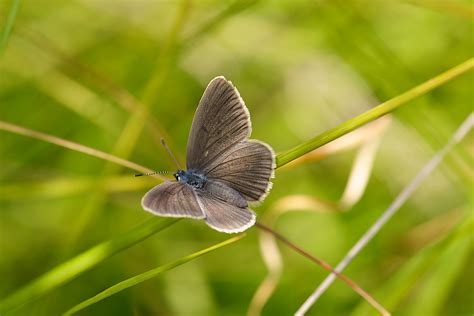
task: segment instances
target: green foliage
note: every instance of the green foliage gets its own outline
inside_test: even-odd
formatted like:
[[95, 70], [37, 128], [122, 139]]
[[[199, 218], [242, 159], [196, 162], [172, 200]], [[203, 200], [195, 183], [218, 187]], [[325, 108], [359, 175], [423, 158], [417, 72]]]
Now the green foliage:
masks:
[[[237, 86], [252, 114], [253, 136], [274, 146], [281, 166], [409, 102], [410, 106], [396, 109], [382, 139], [363, 198], [346, 212], [296, 213], [280, 217], [275, 227], [306, 250], [330, 263], [336, 263], [471, 111], [474, 97], [472, 65], [472, 7], [469, 2], [429, 1], [384, 2], [355, 1], [119, 1], [22, 1], [0, 2], [0, 119], [111, 153], [152, 169], [169, 170], [173, 165], [157, 141], [162, 134], [180, 159], [184, 156], [188, 131], [198, 101], [209, 79], [223, 74]], [[162, 265], [223, 239], [200, 221], [183, 220], [163, 231], [176, 221], [152, 218], [140, 209], [140, 196], [157, 181], [131, 177], [132, 172], [94, 158], [50, 144], [0, 131], [0, 287], [1, 307], [9, 315], [57, 315], [123, 280], [157, 266], [171, 269], [160, 277], [108, 298], [86, 311], [90, 314], [244, 315], [253, 295], [266, 273], [259, 252], [255, 229], [233, 247], [222, 247], [218, 253], [176, 268]], [[393, 313], [472, 315], [473, 275], [468, 266], [472, 261], [472, 218], [463, 215], [472, 211], [472, 134], [446, 160], [345, 272]], [[354, 148], [349, 146], [342, 152], [320, 155], [304, 163], [279, 169], [270, 196], [256, 211], [259, 216], [272, 213], [277, 202], [290, 195], [306, 195], [337, 206], [354, 160]], [[292, 252], [282, 250], [285, 266], [280, 285], [263, 310], [264, 315], [292, 314], [327, 274]], [[311, 310], [311, 315], [363, 315], [374, 311], [343, 283], [333, 286]]]
[[82, 273], [101, 263], [101, 262], [115, 254], [128, 248], [171, 225], [178, 221], [177, 219], [159, 219], [153, 218], [115, 239], [104, 242], [78, 255], [49, 271], [45, 274], [1, 302], [0, 307], [1, 311], [6, 311], [37, 297], [61, 285]]
[[75, 306], [66, 312], [65, 315], [70, 315], [76, 313], [81, 310], [106, 298], [119, 292], [155, 277], [164, 272], [172, 269], [188, 262], [208, 253], [235, 242], [243, 237], [245, 235], [239, 235], [239, 236], [231, 238], [225, 241], [199, 251], [179, 259], [173, 262], [153, 269], [118, 283], [93, 297]]

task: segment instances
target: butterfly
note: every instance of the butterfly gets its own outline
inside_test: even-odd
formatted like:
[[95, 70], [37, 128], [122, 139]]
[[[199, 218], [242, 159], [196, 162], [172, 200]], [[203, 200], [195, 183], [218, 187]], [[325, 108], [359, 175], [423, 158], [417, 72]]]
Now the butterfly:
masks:
[[269, 145], [257, 140], [249, 139], [251, 132], [250, 114], [239, 93], [232, 83], [220, 76], [213, 79], [207, 87], [197, 107], [188, 139], [186, 158], [186, 170], [178, 170], [174, 175], [177, 181], [167, 181], [153, 188], [144, 195], [141, 204], [145, 210], [159, 216], [172, 217], [184, 217], [204, 220], [208, 226], [220, 232], [231, 233], [242, 232], [255, 224], [256, 215], [249, 207], [249, 203], [262, 201], [271, 189], [276, 163], [275, 153]]

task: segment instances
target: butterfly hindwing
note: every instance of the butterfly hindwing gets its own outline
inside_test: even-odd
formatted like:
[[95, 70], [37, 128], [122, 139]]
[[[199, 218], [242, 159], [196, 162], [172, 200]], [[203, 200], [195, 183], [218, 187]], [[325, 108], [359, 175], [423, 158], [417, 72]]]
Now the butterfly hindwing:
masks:
[[[240, 207], [244, 207], [244, 208], [248, 206], [247, 200], [237, 191], [222, 181], [221, 180], [207, 179], [206, 183], [203, 189], [211, 196], [216, 199], [218, 199], [226, 202], [229, 204]], [[199, 197], [199, 191], [198, 194]]]
[[218, 231], [228, 233], [236, 233], [241, 232], [254, 225], [255, 224], [256, 216], [254, 212], [246, 207], [240, 207], [232, 204], [219, 198], [206, 191], [198, 191], [197, 193], [200, 204], [205, 214], [205, 222], [212, 228]]
[[267, 145], [258, 141], [251, 140], [242, 142], [233, 147], [224, 155], [211, 163], [205, 172], [209, 179], [217, 179], [237, 191], [248, 201], [253, 202], [262, 200], [271, 187], [270, 180], [273, 176], [275, 165], [275, 155], [272, 149]]

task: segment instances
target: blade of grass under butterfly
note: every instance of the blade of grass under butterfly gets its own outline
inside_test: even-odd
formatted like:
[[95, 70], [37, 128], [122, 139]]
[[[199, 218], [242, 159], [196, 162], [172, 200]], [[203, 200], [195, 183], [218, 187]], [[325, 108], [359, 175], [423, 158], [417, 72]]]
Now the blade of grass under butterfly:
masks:
[[117, 253], [125, 249], [130, 247], [156, 233], [159, 232], [177, 222], [180, 219], [160, 218], [154, 217], [122, 235], [114, 239], [101, 243], [57, 266], [48, 272], [39, 277], [12, 294], [0, 302], [0, 312], [2, 313], [40, 296], [61, 285], [69, 281]]
[[7, 15], [2, 31], [0, 35], [0, 56], [1, 56], [7, 45], [17, 14], [20, 6], [21, 0], [12, 0], [10, 9]]
[[401, 94], [341, 124], [334, 128], [330, 129], [308, 141], [278, 155], [277, 160], [277, 166], [280, 167], [311, 151], [324, 145], [335, 139], [336, 139], [365, 124], [393, 111], [402, 105], [442, 85], [464, 73], [474, 68], [474, 58], [471, 58], [466, 61], [448, 70]]
[[71, 315], [83, 309], [117, 293], [155, 277], [164, 272], [172, 269], [188, 262], [208, 253], [235, 242], [239, 240], [245, 236], [245, 234], [241, 234], [214, 245], [179, 259], [175, 261], [158, 267], [118, 283], [110, 287], [96, 295], [78, 304], [63, 314], [66, 315]]

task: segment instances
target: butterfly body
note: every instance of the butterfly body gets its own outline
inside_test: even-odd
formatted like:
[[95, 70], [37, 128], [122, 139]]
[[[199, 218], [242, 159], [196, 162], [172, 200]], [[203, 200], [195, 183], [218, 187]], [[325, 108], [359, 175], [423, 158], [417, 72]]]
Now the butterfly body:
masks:
[[191, 186], [196, 189], [202, 189], [204, 186], [207, 180], [206, 176], [194, 170], [178, 170], [174, 175], [177, 181], [181, 183], [185, 183]]
[[231, 83], [221, 76], [212, 79], [198, 105], [188, 139], [186, 170], [178, 170], [175, 174], [176, 181], [165, 182], [155, 187], [145, 194], [142, 200], [142, 205], [145, 210], [160, 216], [202, 219], [212, 228], [221, 232], [232, 233], [241, 232], [254, 225], [256, 218], [255, 212], [248, 208], [249, 203], [262, 201], [271, 189], [271, 179], [274, 175], [275, 163], [275, 154], [270, 146], [260, 141], [248, 139], [251, 133], [250, 114], [238, 92]]

